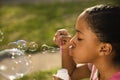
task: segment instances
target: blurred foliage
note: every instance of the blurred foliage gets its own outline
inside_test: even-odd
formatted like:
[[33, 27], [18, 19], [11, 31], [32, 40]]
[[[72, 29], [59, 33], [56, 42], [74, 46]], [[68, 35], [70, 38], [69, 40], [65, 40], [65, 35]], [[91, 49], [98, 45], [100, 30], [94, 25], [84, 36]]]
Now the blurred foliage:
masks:
[[112, 0], [115, 4], [120, 5], [120, 0]]
[[[40, 71], [27, 75], [26, 75], [21, 78], [16, 80], [53, 80], [53, 74], [57, 73], [57, 70], [61, 68], [57, 68], [55, 69], [54, 69], [46, 71]], [[91, 80], [88, 78], [84, 78], [86, 79], [79, 79], [82, 80]]]
[[26, 75], [23, 77], [19, 79], [16, 80], [52, 80], [54, 72], [55, 73], [56, 73], [58, 68], [56, 69], [49, 70], [47, 71], [40, 71], [27, 75]]
[[40, 3], [34, 4], [30, 3], [26, 4], [10, 4], [2, 5], [0, 8], [0, 28], [4, 33], [4, 38], [3, 42], [0, 43], [1, 46], [7, 45], [9, 42], [13, 42], [22, 39], [28, 41], [28, 42], [33, 41], [37, 42], [39, 45], [46, 44], [50, 45], [55, 46], [55, 45], [52, 40], [54, 35], [57, 29], [64, 28], [68, 29], [71, 34], [74, 34], [74, 28], [76, 21], [77, 17], [85, 8], [98, 4], [108, 3], [112, 4], [116, 4], [117, 2], [118, 1], [119, 3], [119, 0], [78, 0], [80, 1], [74, 2], [52, 3]]

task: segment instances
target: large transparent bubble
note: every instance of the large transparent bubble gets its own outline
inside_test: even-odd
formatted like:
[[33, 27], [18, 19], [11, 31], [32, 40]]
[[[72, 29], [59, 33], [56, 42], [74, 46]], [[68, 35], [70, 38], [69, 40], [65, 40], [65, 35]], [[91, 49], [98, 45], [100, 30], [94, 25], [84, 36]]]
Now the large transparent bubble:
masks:
[[24, 75], [30, 70], [31, 66], [31, 64], [27, 56], [21, 51], [18, 49], [15, 48], [11, 49], [7, 49], [0, 51], [0, 74], [1, 74], [5, 77], [11, 80], [13, 80], [17, 78], [23, 77], [23, 75]]
[[7, 45], [8, 49], [18, 48], [18, 46], [16, 42], [12, 42], [8, 43], [8, 47]]

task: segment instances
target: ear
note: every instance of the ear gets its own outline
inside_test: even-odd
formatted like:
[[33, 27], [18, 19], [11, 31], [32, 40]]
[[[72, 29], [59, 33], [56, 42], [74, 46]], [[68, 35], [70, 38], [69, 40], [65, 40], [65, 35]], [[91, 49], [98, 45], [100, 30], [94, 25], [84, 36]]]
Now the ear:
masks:
[[102, 43], [100, 47], [100, 48], [99, 52], [100, 50], [100, 54], [98, 55], [103, 56], [109, 55], [112, 51], [112, 45], [108, 43]]

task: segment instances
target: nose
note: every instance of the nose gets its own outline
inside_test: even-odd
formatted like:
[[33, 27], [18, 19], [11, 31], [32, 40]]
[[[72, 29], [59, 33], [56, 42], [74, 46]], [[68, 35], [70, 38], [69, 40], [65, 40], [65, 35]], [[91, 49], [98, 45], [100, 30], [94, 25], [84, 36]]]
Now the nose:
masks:
[[72, 56], [73, 55], [73, 51], [75, 47], [74, 36], [70, 41], [71, 45], [69, 47], [69, 55]]
[[74, 48], [76, 46], [75, 42], [76, 44], [75, 36], [70, 40], [71, 46], [70, 48]]

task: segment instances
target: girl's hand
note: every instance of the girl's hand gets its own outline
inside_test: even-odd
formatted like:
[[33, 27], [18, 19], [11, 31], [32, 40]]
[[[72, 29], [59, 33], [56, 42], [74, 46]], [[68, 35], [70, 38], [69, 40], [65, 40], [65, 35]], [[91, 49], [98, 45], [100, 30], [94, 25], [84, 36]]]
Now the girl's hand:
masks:
[[62, 49], [68, 48], [70, 46], [70, 42], [71, 36], [66, 29], [61, 29], [57, 31], [53, 39], [54, 43], [59, 46], [62, 46]]

